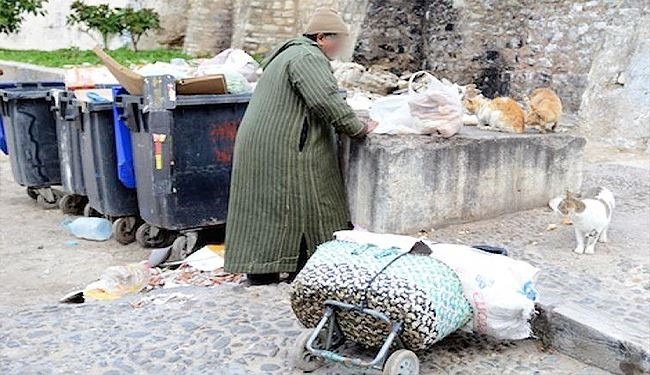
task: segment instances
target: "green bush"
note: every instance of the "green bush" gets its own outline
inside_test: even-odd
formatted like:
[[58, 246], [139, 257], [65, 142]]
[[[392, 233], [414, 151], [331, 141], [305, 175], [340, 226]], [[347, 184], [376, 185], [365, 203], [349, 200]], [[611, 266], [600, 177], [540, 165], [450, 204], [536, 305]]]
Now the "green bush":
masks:
[[138, 44], [142, 36], [151, 30], [155, 30], [160, 29], [160, 21], [158, 13], [149, 8], [145, 8], [138, 10], [131, 8], [111, 8], [108, 4], [94, 5], [86, 5], [80, 0], [76, 0], [71, 6], [71, 13], [67, 19], [68, 25], [78, 25], [83, 27], [85, 32], [95, 31], [101, 33], [104, 47], [107, 48], [110, 38], [119, 34], [129, 35], [132, 42], [134, 51], [138, 51]]
[[0, 34], [9, 34], [18, 32], [26, 14], [40, 15], [44, 15], [45, 11], [42, 9], [43, 5], [49, 0], [0, 0]]
[[108, 4], [92, 5], [87, 5], [79, 0], [75, 0], [71, 6], [71, 13], [67, 18], [67, 24], [71, 26], [76, 25], [86, 27], [82, 30], [88, 33], [91, 31], [96, 31], [100, 33], [102, 37], [104, 47], [107, 48], [110, 38], [120, 33], [122, 29], [118, 12], [114, 9], [111, 9]]

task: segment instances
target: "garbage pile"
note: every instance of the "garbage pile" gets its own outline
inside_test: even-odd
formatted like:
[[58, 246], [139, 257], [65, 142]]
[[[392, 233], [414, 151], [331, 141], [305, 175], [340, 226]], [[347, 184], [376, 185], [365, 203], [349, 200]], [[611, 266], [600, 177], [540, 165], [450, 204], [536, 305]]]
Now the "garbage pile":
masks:
[[[178, 264], [157, 264], [164, 261], [166, 257], [157, 257], [160, 249], [154, 250], [149, 260], [141, 262], [109, 267], [101, 274], [99, 279], [87, 285], [83, 291], [74, 292], [67, 295], [60, 301], [64, 303], [83, 303], [86, 299], [97, 300], [114, 300], [130, 295], [149, 292], [155, 289], [165, 289], [191, 286], [212, 287], [227, 283], [240, 283], [243, 279], [243, 275], [226, 273], [223, 268], [224, 245], [207, 245]], [[177, 268], [169, 267], [178, 265]]]
[[227, 49], [210, 59], [200, 59], [188, 61], [179, 58], [173, 59], [169, 62], [157, 62], [139, 66], [123, 67], [101, 50], [96, 48], [95, 52], [106, 66], [100, 67], [78, 67], [65, 70], [65, 82], [68, 89], [99, 87], [103, 85], [123, 85], [132, 95], [140, 95], [144, 77], [171, 75], [178, 81], [205, 79], [217, 77], [224, 79], [227, 93], [234, 94], [243, 94], [252, 92], [257, 81], [257, 72], [259, 65], [251, 56], [239, 49]]

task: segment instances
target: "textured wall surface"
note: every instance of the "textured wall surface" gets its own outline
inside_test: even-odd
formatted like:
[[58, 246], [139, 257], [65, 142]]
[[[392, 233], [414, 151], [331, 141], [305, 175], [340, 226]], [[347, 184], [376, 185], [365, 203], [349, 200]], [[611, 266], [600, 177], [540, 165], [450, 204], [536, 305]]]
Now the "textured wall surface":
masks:
[[571, 135], [539, 135], [535, 134], [517, 135], [477, 130], [473, 127], [465, 127], [461, 133], [449, 139], [426, 136], [371, 136], [362, 142], [352, 142], [343, 153], [343, 166], [353, 222], [368, 230], [383, 233], [413, 233], [454, 223], [474, 221], [546, 205], [549, 199], [563, 193], [567, 188], [578, 192], [582, 182], [582, 158], [585, 140]]

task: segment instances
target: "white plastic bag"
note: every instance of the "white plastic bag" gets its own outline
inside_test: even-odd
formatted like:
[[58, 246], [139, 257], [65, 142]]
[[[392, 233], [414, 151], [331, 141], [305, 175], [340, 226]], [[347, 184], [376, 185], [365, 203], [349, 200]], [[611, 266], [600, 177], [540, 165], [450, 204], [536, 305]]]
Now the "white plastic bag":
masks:
[[[448, 138], [458, 133], [463, 124], [463, 112], [462, 99], [460, 94], [458, 88], [450, 84], [445, 84], [427, 72], [421, 71], [412, 75], [409, 81], [409, 99], [408, 103], [411, 114], [413, 118], [413, 127], [418, 133], [425, 134], [433, 134], [438, 133], [444, 137]], [[427, 79], [427, 88], [422, 92], [417, 92], [413, 87], [414, 78], [423, 74]]]
[[378, 123], [378, 127], [373, 132], [379, 134], [415, 134], [419, 133], [413, 127], [413, 119], [410, 112], [409, 105], [409, 95], [391, 95], [376, 100], [371, 104], [369, 112], [370, 118]]
[[234, 69], [224, 65], [214, 65], [209, 67], [205, 67], [202, 71], [201, 76], [216, 75], [223, 75], [225, 79], [228, 93], [235, 94], [251, 93], [253, 91], [253, 87], [243, 75]]
[[459, 277], [463, 285], [465, 295], [474, 308], [474, 317], [464, 329], [503, 340], [516, 340], [528, 338], [532, 333], [530, 321], [535, 312], [535, 302], [538, 296], [533, 284], [540, 270], [525, 262], [516, 260], [505, 256], [486, 253], [467, 246], [448, 244], [438, 244], [426, 243], [432, 251], [431, 256], [445, 263], [453, 269]]
[[238, 49], [226, 49], [211, 59], [205, 61], [200, 64], [197, 70], [197, 76], [211, 75], [206, 70], [215, 66], [226, 67], [239, 73], [245, 77], [248, 82], [257, 82], [257, 72], [259, 65], [252, 57], [242, 50]]

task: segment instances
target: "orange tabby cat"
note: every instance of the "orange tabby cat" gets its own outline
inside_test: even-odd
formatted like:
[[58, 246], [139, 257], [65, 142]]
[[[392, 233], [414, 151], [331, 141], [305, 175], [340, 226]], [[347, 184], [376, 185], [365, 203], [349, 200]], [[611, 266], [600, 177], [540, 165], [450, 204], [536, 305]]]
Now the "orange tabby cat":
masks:
[[519, 133], [523, 133], [525, 129], [525, 116], [524, 112], [517, 102], [510, 98], [506, 97], [500, 97], [490, 100], [485, 98], [481, 95], [471, 97], [467, 97], [464, 104], [469, 113], [476, 114], [479, 122], [479, 128], [490, 129], [506, 132]]
[[554, 131], [562, 114], [562, 104], [560, 99], [556, 93], [552, 90], [547, 88], [538, 88], [531, 93], [529, 99], [527, 99], [528, 111], [526, 118], [526, 126], [538, 129], [541, 133], [545, 133], [548, 131]]

